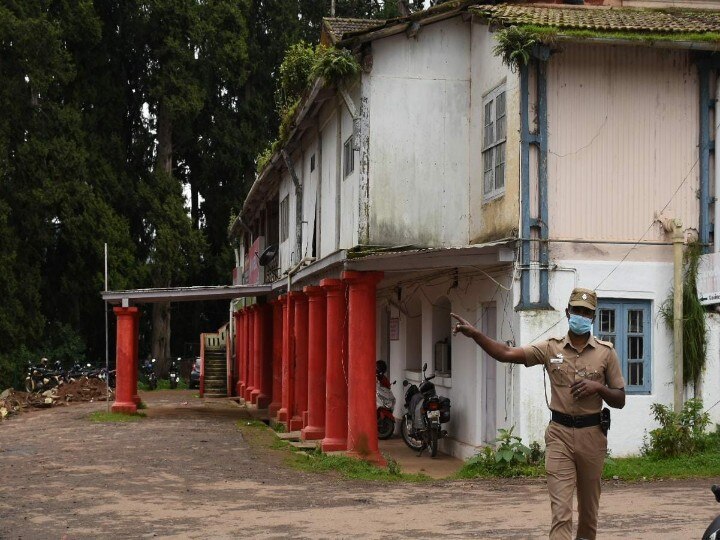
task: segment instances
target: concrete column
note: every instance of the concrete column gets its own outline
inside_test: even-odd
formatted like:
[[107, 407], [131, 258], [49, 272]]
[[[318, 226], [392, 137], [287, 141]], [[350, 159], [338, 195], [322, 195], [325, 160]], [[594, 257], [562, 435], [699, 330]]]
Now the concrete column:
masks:
[[137, 412], [137, 405], [133, 398], [137, 393], [137, 389], [134, 385], [137, 375], [132, 372], [137, 370], [135, 363], [135, 357], [137, 349], [137, 335], [136, 331], [139, 317], [138, 307], [116, 307], [112, 309], [117, 317], [116, 360], [116, 390], [115, 401], [112, 407], [112, 412], [117, 412], [131, 414]]
[[246, 351], [247, 347], [246, 343], [247, 335], [246, 331], [247, 327], [247, 314], [246, 307], [240, 310], [239, 326], [238, 330], [240, 334], [239, 345], [239, 363], [240, 367], [239, 376], [239, 380], [237, 390], [237, 395], [242, 398], [247, 384], [246, 368], [247, 358]]
[[308, 335], [308, 304], [307, 297], [301, 292], [292, 291], [289, 296], [293, 298], [292, 303], [294, 310], [294, 326], [293, 330], [294, 344], [294, 368], [295, 372], [294, 413], [290, 422], [289, 431], [297, 431], [304, 427], [304, 414], [307, 409], [307, 399], [308, 395], [307, 386], [308, 377], [307, 373]]
[[235, 329], [236, 334], [235, 339], [234, 356], [236, 380], [234, 391], [234, 395], [241, 396], [242, 363], [241, 362], [242, 340], [242, 310], [234, 311]]
[[386, 463], [379, 452], [378, 445], [376, 409], [376, 379], [375, 374], [376, 352], [376, 288], [383, 276], [383, 272], [368, 272], [346, 271], [341, 276], [349, 284], [348, 306], [348, 451], [350, 455], [378, 463]]
[[251, 403], [251, 396], [254, 389], [255, 391], [255, 375], [254, 368], [256, 360], [255, 353], [255, 325], [256, 305], [251, 305], [248, 310], [247, 343], [248, 341], [247, 349], [248, 353], [247, 358], [247, 365], [246, 369], [247, 375], [245, 392], [243, 396], [246, 401]]
[[139, 359], [139, 326], [140, 314], [138, 310], [137, 316], [133, 318], [134, 326], [133, 355], [132, 364], [133, 362], [132, 375], [133, 376], [132, 383], [133, 396], [132, 398], [136, 405], [141, 405], [141, 400], [138, 394], [138, 381]]
[[253, 314], [253, 363], [252, 367], [253, 371], [253, 389], [251, 392], [250, 400], [252, 404], [257, 404], [258, 397], [261, 393], [262, 377], [262, 372], [263, 368], [262, 364], [263, 358], [263, 336], [262, 313], [262, 307], [257, 304]]
[[283, 318], [283, 336], [282, 359], [282, 396], [281, 405], [277, 418], [279, 422], [284, 422], [289, 429], [290, 420], [293, 414], [294, 390], [294, 376], [293, 343], [292, 335], [293, 327], [293, 314], [292, 299], [290, 295], [284, 295], [280, 297], [282, 302]]
[[326, 338], [326, 327], [327, 323], [326, 306], [326, 292], [320, 287], [305, 287], [304, 292], [308, 298], [308, 423], [303, 429], [301, 435], [302, 440], [310, 440], [323, 439], [325, 431], [325, 410]]
[[252, 403], [256, 404], [259, 409], [267, 409], [271, 400], [272, 384], [272, 308], [269, 304], [260, 304], [256, 310], [255, 345], [256, 356], [255, 373], [255, 389], [252, 394]]
[[319, 284], [326, 292], [326, 377], [325, 436], [322, 442], [322, 450], [326, 452], [347, 450], [347, 416], [348, 408], [347, 385], [347, 306], [346, 301], [347, 285], [340, 280], [336, 279], [322, 279]]
[[275, 418], [282, 405], [282, 350], [283, 328], [283, 307], [281, 301], [276, 300], [271, 302], [272, 308], [272, 392], [272, 400], [268, 408], [268, 413], [270, 418]]

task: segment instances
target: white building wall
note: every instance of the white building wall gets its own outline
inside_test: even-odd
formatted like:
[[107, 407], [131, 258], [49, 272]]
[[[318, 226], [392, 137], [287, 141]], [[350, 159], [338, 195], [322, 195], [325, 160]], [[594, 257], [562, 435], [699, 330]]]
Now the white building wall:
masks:
[[409, 39], [403, 34], [375, 41], [372, 45], [373, 67], [370, 74], [369, 107], [369, 153], [370, 159], [369, 182], [369, 243], [374, 244], [465, 245], [468, 240], [468, 160], [470, 85], [470, 24], [458, 17], [421, 28], [415, 39]]
[[336, 107], [332, 106], [324, 109], [320, 116], [320, 133], [322, 149], [320, 191], [320, 204], [322, 209], [321, 220], [320, 257], [326, 257], [337, 250], [337, 228], [336, 221], [338, 217], [338, 205], [336, 200], [338, 192], [337, 187], [337, 150], [338, 128]]
[[294, 225], [295, 221], [295, 190], [290, 175], [287, 171], [283, 171], [279, 185], [278, 192], [278, 198], [280, 205], [287, 195], [288, 199], [289, 209], [289, 219], [288, 236], [285, 240], [280, 242], [279, 249], [279, 266], [281, 274], [291, 267], [291, 257], [295, 247]]
[[[360, 163], [358, 150], [353, 150], [354, 167], [352, 173], [345, 177], [345, 168], [343, 146], [348, 139], [353, 136], [353, 119], [347, 107], [342, 101], [341, 114], [341, 136], [340, 153], [341, 173], [340, 188], [341, 192], [340, 205], [340, 249], [354, 248], [358, 243], [358, 187]], [[358, 87], [349, 93], [358, 111], [360, 107]]]

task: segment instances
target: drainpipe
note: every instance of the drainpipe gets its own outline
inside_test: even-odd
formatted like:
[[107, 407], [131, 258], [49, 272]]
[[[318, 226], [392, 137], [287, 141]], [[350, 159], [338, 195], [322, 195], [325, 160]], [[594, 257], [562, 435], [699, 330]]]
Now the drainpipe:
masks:
[[300, 182], [295, 170], [292, 160], [284, 148], [281, 153], [287, 167], [290, 173], [295, 188], [296, 196], [296, 252], [298, 255], [298, 260], [300, 261], [302, 257], [302, 232], [303, 204], [303, 186]]
[[677, 414], [682, 410], [684, 393], [683, 374], [683, 281], [682, 276], [684, 236], [682, 229], [682, 221], [676, 218], [673, 223], [673, 237], [672, 235], [674, 258], [674, 289], [673, 308], [674, 362], [674, 409]]
[[702, 59], [698, 64], [698, 70], [700, 97], [700, 105], [699, 109], [700, 115], [699, 121], [700, 127], [699, 162], [699, 238], [702, 245], [703, 254], [708, 251], [710, 222], [709, 217], [710, 204], [709, 187], [709, 164], [711, 145], [710, 138], [711, 134], [709, 122], [710, 110], [713, 104], [710, 98], [710, 65], [708, 61]]
[[715, 170], [715, 183], [714, 196], [712, 200], [714, 208], [714, 253], [720, 253], [720, 116], [718, 109], [720, 102], [720, 75], [719, 73], [716, 84], [715, 115], [715, 136], [714, 140], [715, 148], [714, 156]]

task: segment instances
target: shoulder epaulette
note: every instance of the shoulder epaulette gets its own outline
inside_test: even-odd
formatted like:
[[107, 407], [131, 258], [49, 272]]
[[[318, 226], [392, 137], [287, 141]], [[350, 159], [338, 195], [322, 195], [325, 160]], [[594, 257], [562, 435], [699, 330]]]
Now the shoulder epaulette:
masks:
[[614, 348], [614, 344], [610, 341], [606, 341], [595, 338], [596, 342], [597, 342], [602, 345], [606, 346], [612, 349]]
[[555, 336], [548, 338], [550, 340], [557, 341], [559, 342], [564, 340], [565, 339], [565, 335], [561, 335], [563, 336]]

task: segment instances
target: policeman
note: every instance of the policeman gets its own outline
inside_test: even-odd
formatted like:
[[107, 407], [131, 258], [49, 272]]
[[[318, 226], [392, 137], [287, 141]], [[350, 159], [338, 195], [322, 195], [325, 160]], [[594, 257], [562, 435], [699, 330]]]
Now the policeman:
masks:
[[[545, 432], [547, 482], [552, 514], [552, 524], [549, 535], [552, 540], [572, 539], [572, 506], [573, 492], [576, 485], [579, 521], [576, 538], [592, 540], [596, 537], [598, 508], [601, 488], [601, 476], [607, 449], [606, 429], [609, 423], [609, 411], [601, 412], [603, 401], [613, 408], [622, 408], [625, 403], [624, 379], [621, 372], [619, 360], [612, 343], [596, 339], [591, 332], [598, 299], [594, 291], [578, 287], [572, 291], [566, 313], [569, 323], [568, 335], [542, 341], [526, 347], [510, 347], [487, 337], [458, 315], [450, 314], [458, 321], [452, 331], [472, 338], [488, 354], [500, 362], [522, 364], [528, 367], [541, 364], [548, 373], [551, 384], [551, 420]], [[601, 420], [606, 414], [607, 423]]]

